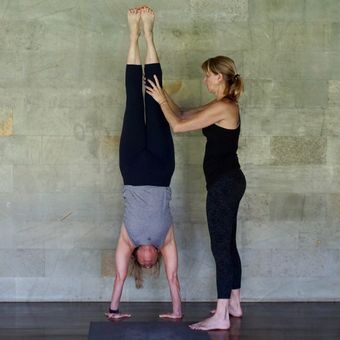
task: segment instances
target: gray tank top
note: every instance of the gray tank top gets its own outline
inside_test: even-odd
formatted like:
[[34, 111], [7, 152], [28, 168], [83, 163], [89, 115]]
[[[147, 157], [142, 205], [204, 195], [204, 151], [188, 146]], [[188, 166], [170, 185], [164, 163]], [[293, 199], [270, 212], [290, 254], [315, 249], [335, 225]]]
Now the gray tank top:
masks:
[[163, 245], [166, 236], [169, 229], [172, 224], [172, 217], [169, 204], [171, 199], [171, 187], [145, 186], [138, 186], [124, 185], [123, 190], [123, 196], [125, 209], [124, 214], [124, 224], [131, 240], [135, 247], [142, 245], [153, 245], [159, 248]]

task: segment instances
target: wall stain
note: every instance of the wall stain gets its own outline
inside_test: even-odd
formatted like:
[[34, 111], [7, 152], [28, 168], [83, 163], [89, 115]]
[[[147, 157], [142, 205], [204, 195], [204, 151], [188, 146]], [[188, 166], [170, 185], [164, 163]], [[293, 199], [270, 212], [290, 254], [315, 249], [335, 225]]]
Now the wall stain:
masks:
[[80, 124], [78, 123], [73, 126], [73, 132], [76, 139], [81, 141], [85, 139], [85, 130], [83, 126]]
[[6, 112], [0, 110], [0, 136], [9, 136], [13, 135], [13, 113], [12, 111]]
[[183, 35], [182, 31], [178, 30], [179, 29], [174, 29], [173, 31], [172, 29], [172, 34], [176, 37], [178, 38], [182, 36]]
[[118, 136], [105, 136], [101, 144], [101, 155], [104, 159], [107, 158], [111, 158], [113, 154], [115, 154], [119, 145], [120, 137]]
[[115, 266], [115, 256], [114, 251], [105, 251], [101, 256], [101, 276], [104, 277], [111, 277], [115, 276], [116, 269]]
[[164, 85], [165, 90], [171, 95], [179, 92], [182, 86], [182, 81], [180, 80], [175, 80], [173, 81], [166, 81]]

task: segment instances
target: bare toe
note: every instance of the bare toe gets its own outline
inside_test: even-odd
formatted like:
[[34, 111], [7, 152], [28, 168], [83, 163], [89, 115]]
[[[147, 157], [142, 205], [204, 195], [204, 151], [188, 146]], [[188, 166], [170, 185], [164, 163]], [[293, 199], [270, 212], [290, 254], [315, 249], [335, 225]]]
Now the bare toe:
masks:
[[143, 27], [145, 35], [147, 36], [153, 32], [153, 28], [155, 17], [153, 10], [148, 7], [143, 7], [145, 8], [141, 9], [141, 19], [143, 23]]
[[128, 23], [130, 30], [131, 34], [139, 36], [140, 32], [140, 24], [141, 14], [139, 10], [135, 8], [130, 8], [128, 11]]

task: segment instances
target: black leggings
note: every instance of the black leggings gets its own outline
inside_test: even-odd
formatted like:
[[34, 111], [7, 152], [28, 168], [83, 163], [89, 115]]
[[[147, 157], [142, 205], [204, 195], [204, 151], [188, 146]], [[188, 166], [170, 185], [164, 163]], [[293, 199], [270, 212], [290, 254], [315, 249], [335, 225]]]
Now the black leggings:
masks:
[[212, 252], [216, 263], [216, 271], [217, 291], [219, 299], [230, 299], [231, 289], [239, 289], [241, 286], [241, 262], [236, 243], [237, 215], [240, 201], [245, 191], [246, 185], [246, 181], [242, 171], [238, 169], [229, 174], [225, 174], [208, 188], [206, 206], [209, 232], [210, 234]]
[[[170, 183], [175, 166], [173, 141], [170, 128], [163, 114], [159, 105], [149, 94], [145, 93], [143, 98], [143, 74], [141, 65], [126, 65], [126, 106], [120, 142], [120, 168], [123, 179], [125, 185], [131, 185], [138, 186], [142, 185], [161, 186], [169, 187]], [[162, 86], [162, 71], [159, 63], [145, 65], [144, 70], [146, 79], [153, 79], [153, 75], [157, 75], [160, 83]], [[144, 99], [145, 101], [145, 112], [144, 109]]]

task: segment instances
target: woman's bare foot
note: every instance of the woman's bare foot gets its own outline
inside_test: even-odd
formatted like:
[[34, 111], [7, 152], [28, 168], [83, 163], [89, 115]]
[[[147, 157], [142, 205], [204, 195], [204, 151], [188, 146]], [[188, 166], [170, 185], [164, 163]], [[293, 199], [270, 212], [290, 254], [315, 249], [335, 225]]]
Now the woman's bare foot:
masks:
[[146, 39], [151, 38], [152, 38], [153, 34], [153, 29], [155, 17], [154, 11], [150, 8], [146, 6], [140, 7], [141, 17], [143, 24], [144, 35]]
[[[229, 304], [229, 315], [233, 317], [240, 318], [243, 316], [243, 312], [242, 311], [241, 306], [234, 306], [231, 304]], [[210, 314], [215, 314], [216, 310], [217, 309], [214, 309], [210, 311]]]
[[220, 317], [215, 314], [213, 316], [202, 321], [188, 326], [194, 330], [200, 330], [204, 331], [213, 330], [226, 330], [230, 328], [230, 322], [229, 318]]
[[240, 304], [232, 300], [230, 300], [229, 307], [229, 314], [234, 317], [241, 318], [243, 314], [242, 309]]
[[130, 8], [128, 11], [128, 23], [130, 31], [131, 38], [136, 38], [137, 40], [140, 34], [140, 25], [141, 13], [140, 9], [136, 8]]
[[[233, 289], [231, 292], [230, 298], [229, 300], [228, 307], [229, 315], [233, 316], [234, 317], [241, 318], [243, 314], [240, 302], [240, 289]], [[210, 311], [211, 314], [215, 314], [216, 310], [215, 309]]]
[[234, 317], [239, 317], [239, 318], [243, 316], [240, 300], [240, 289], [233, 289], [230, 296], [229, 303], [228, 308], [229, 306], [229, 313]]

